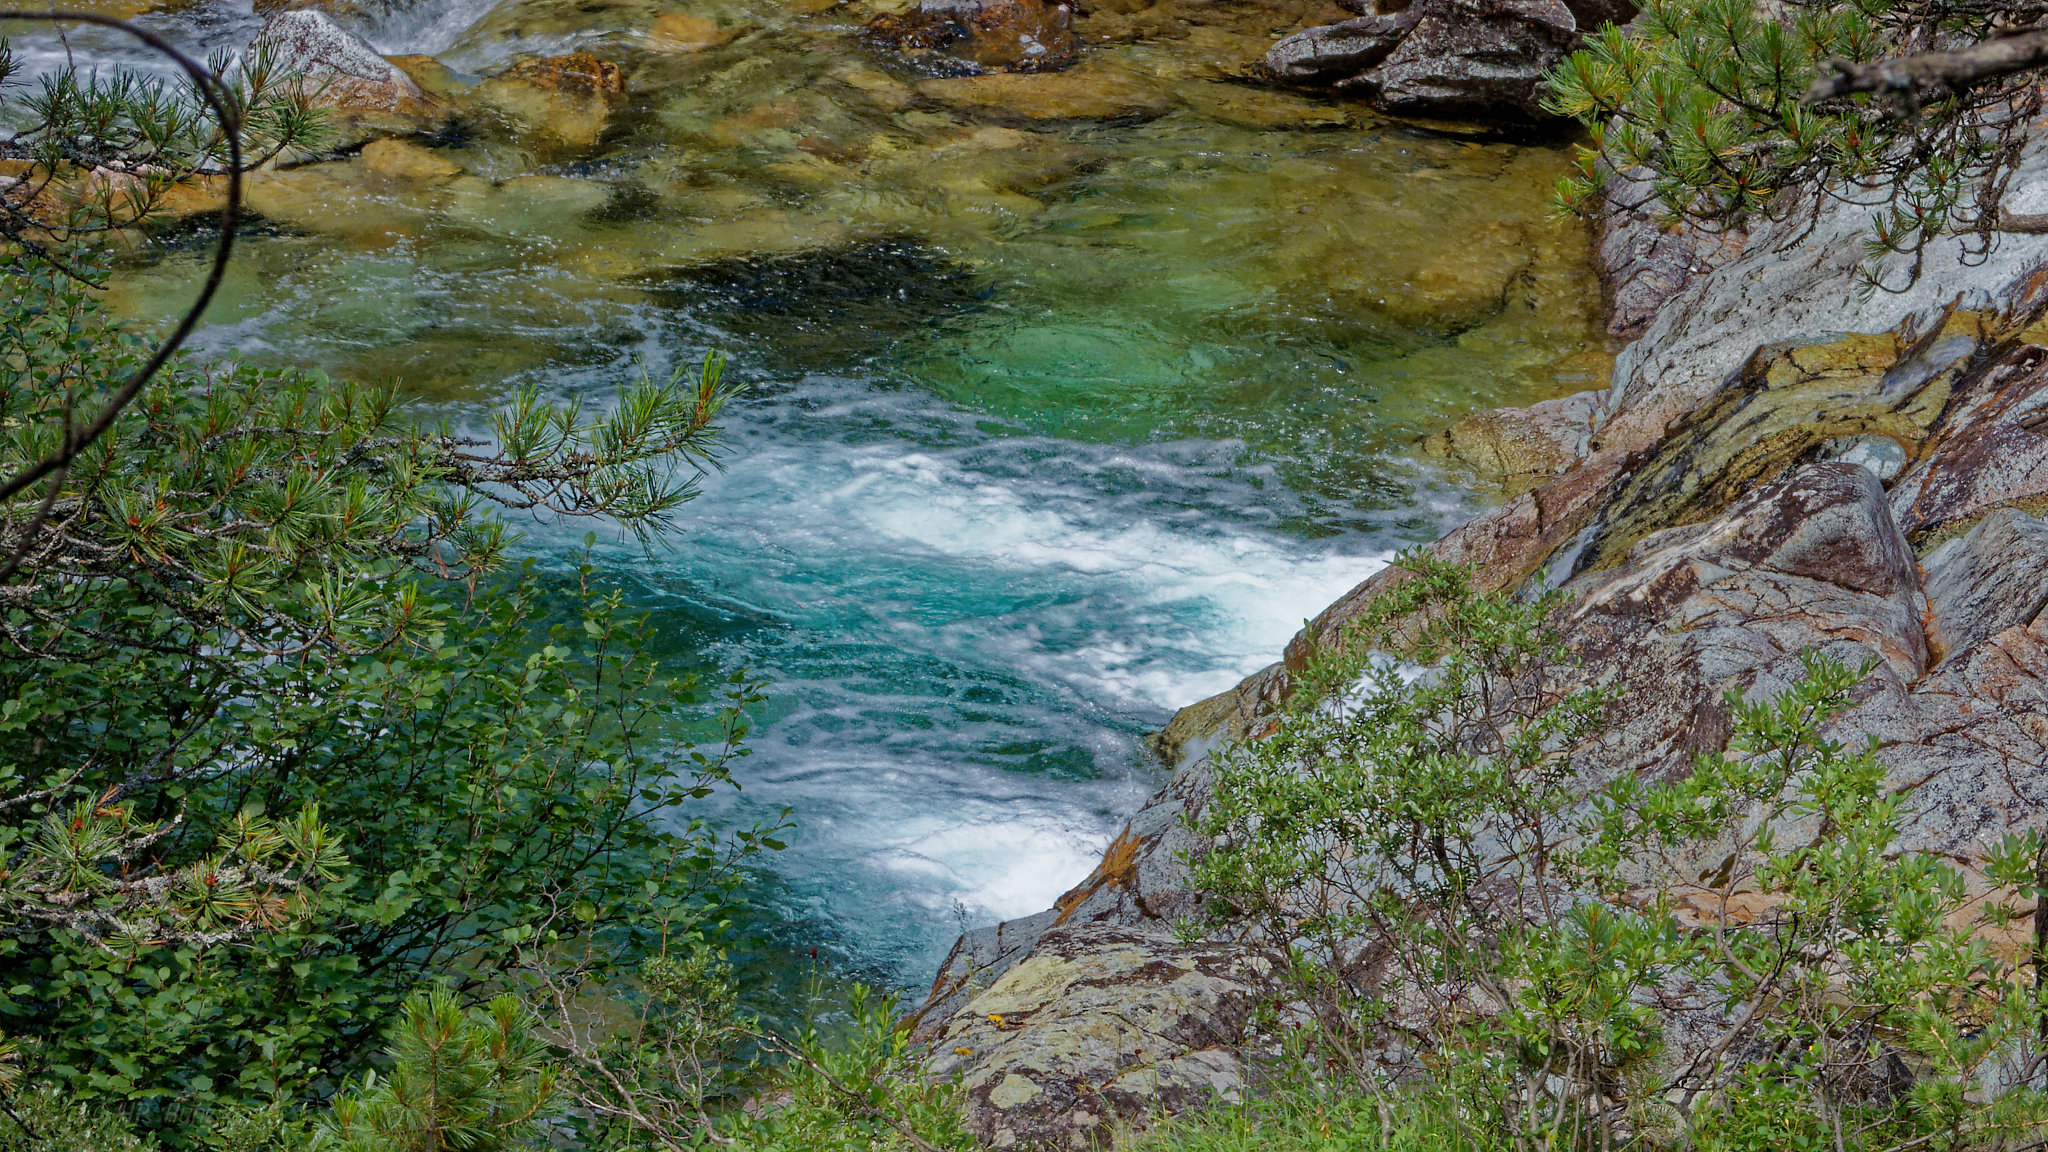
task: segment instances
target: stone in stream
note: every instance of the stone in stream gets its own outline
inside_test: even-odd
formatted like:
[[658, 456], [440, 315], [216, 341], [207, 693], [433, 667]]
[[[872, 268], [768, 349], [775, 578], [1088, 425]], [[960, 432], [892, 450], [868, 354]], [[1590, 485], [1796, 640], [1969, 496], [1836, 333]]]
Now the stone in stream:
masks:
[[1277, 80], [1361, 95], [1377, 110], [1397, 115], [1449, 120], [1535, 122], [1553, 118], [1543, 104], [1546, 74], [1579, 43], [1581, 32], [1633, 18], [1635, 8], [1624, 0], [1583, 0], [1569, 5], [1558, 0], [1414, 0], [1413, 4], [1391, 5], [1358, 18], [1308, 29], [1280, 39], [1266, 55], [1262, 71]]
[[867, 25], [867, 35], [874, 43], [916, 59], [967, 67], [968, 71], [1046, 72], [1066, 68], [1078, 59], [1078, 42], [1071, 28], [1071, 10], [1064, 4], [1049, 4], [1042, 0], [921, 0], [913, 9], [879, 16]]
[[451, 179], [462, 174], [462, 168], [427, 148], [398, 139], [381, 139], [370, 143], [363, 148], [361, 155], [366, 167], [372, 172], [380, 175], [411, 180], [438, 180]]
[[1096, 120], [1134, 120], [1155, 118], [1173, 109], [1173, 96], [1135, 75], [1105, 68], [1085, 67], [1054, 75], [1036, 76], [1000, 73], [981, 76], [927, 80], [916, 85], [919, 95], [987, 119], [1024, 123]]
[[735, 32], [720, 27], [711, 20], [682, 13], [671, 12], [660, 15], [647, 27], [645, 44], [650, 50], [670, 54], [685, 54], [703, 51], [724, 44], [733, 38]]
[[1413, 7], [1391, 15], [1368, 15], [1334, 24], [1317, 27], [1284, 38], [1273, 46], [1264, 59], [1264, 70], [1275, 79], [1310, 85], [1333, 83], [1359, 74], [1383, 61], [1414, 27], [1422, 14]]
[[1098, 4], [1083, 7], [1074, 22], [1074, 30], [1084, 42], [1098, 45], [1185, 38], [1189, 32], [1176, 7], [1168, 1], [1145, 6], [1112, 8]]
[[1376, 109], [1393, 114], [1449, 119], [1501, 119], [1539, 121], [1551, 117], [1541, 102], [1546, 89], [1544, 77], [1577, 43], [1578, 27], [1568, 8], [1556, 0], [1422, 0], [1410, 9], [1417, 19], [1397, 45], [1372, 67], [1335, 83], [1336, 91], [1360, 93]]
[[432, 99], [443, 102], [455, 101], [475, 84], [475, 78], [457, 72], [432, 56], [420, 54], [386, 56], [388, 61], [399, 68]]
[[431, 114], [437, 109], [424, 91], [400, 68], [381, 56], [367, 43], [320, 11], [300, 10], [279, 13], [265, 24], [257, 40], [272, 52], [274, 67], [299, 74], [319, 105], [349, 117], [417, 119]]

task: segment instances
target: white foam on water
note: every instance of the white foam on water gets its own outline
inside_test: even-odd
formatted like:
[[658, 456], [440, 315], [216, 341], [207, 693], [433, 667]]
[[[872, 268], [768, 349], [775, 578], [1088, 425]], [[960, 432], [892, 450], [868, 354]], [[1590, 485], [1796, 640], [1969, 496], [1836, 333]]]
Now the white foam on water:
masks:
[[382, 17], [368, 30], [366, 36], [380, 52], [388, 55], [417, 54], [438, 55], [449, 50], [464, 33], [499, 6], [502, 0], [435, 0], [435, 2], [394, 6], [394, 11]]
[[[801, 835], [810, 858], [801, 869], [818, 880], [830, 876], [883, 898], [861, 902], [886, 924], [896, 915], [891, 905], [907, 905], [930, 920], [946, 924], [960, 915], [975, 924], [1029, 915], [1047, 907], [1091, 869], [1120, 823], [1119, 815], [1142, 801], [1145, 791], [1137, 779], [1032, 786], [998, 770], [966, 768], [933, 764], [911, 771], [863, 756], [853, 756], [828, 766], [817, 791], [809, 794]], [[843, 907], [836, 911], [860, 919], [859, 912]]]
[[[902, 979], [921, 980], [959, 923], [982, 924], [1041, 911], [1087, 874], [1124, 821], [1163, 780], [1136, 740], [1179, 707], [1220, 691], [1273, 660], [1304, 619], [1384, 565], [1392, 548], [1357, 534], [1309, 540], [1277, 530], [1282, 491], [1256, 489], [1234, 466], [1238, 445], [1189, 441], [1124, 447], [1018, 436], [933, 434], [960, 415], [927, 397], [870, 394], [856, 403], [837, 389], [801, 392], [733, 423], [743, 441], [726, 472], [708, 479], [676, 571], [713, 576], [719, 594], [788, 622], [777, 645], [748, 653], [775, 681], [770, 694], [802, 704], [762, 725], [740, 773], [755, 811], [790, 805], [802, 819], [796, 843], [776, 868], [818, 898], [867, 955], [895, 954]], [[1085, 770], [1042, 770], [1012, 745], [1076, 750]]]
[[[774, 510], [775, 538], [783, 549], [837, 565], [894, 562], [951, 570], [960, 580], [1039, 588], [1068, 597], [1069, 612], [1057, 604], [938, 623], [954, 647], [991, 646], [1005, 663], [1126, 707], [1170, 710], [1221, 690], [1277, 657], [1290, 635], [1334, 598], [1385, 565], [1391, 549], [1362, 547], [1356, 538], [1310, 543], [1249, 523], [1233, 524], [1119, 497], [1064, 479], [993, 473], [975, 465], [987, 445], [907, 451], [899, 444], [751, 446], [713, 486], [708, 504]], [[1128, 462], [1095, 446], [1011, 443], [1012, 452], [1066, 452], [1099, 468]], [[1151, 459], [1145, 465], [1158, 474], [1185, 471]]]

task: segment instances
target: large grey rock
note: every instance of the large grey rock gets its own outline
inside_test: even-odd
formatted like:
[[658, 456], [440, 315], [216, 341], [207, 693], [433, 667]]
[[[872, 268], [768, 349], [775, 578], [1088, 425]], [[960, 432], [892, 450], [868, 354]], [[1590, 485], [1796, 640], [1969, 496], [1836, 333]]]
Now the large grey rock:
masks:
[[1743, 230], [1708, 232], [1699, 227], [1663, 219], [1646, 169], [1613, 175], [1602, 189], [1603, 209], [1595, 220], [1596, 264], [1609, 314], [1608, 333], [1623, 341], [1638, 338], [1666, 301], [1706, 274], [1740, 254], [1747, 232]]
[[1838, 720], [1834, 726], [1836, 739], [1879, 738], [1891, 788], [1911, 797], [1899, 848], [1947, 855], [1972, 876], [1986, 851], [2010, 831], [2048, 826], [2048, 621], [2037, 617], [2031, 625], [2003, 629], [1950, 659], [1937, 672], [1909, 690], [1886, 690]]
[[1360, 94], [1376, 108], [1395, 115], [1487, 121], [1540, 121], [1551, 117], [1542, 106], [1545, 74], [1578, 42], [1578, 25], [1570, 8], [1556, 0], [1419, 0], [1396, 15], [1365, 17], [1295, 33], [1277, 42], [1265, 57], [1264, 68], [1273, 78]]
[[1307, 29], [1287, 36], [1275, 43], [1264, 58], [1263, 68], [1274, 78], [1296, 83], [1333, 82], [1358, 74], [1382, 61], [1415, 25], [1421, 13], [1412, 8], [1389, 16], [1372, 15]]
[[1575, 567], [1592, 570], [1617, 564], [1638, 539], [1661, 529], [1705, 520], [1794, 467], [1816, 459], [1847, 459], [1893, 476], [1923, 445], [1939, 424], [1957, 380], [1965, 377], [1988, 334], [1980, 316], [1954, 313], [1942, 327], [1903, 347], [1896, 333], [1846, 337], [1823, 344], [1761, 348], [1716, 394], [1677, 422], [1635, 468], [1633, 477], [1612, 496]]
[[1922, 622], [1926, 605], [1914, 554], [1892, 517], [1882, 486], [1866, 468], [1825, 462], [1803, 468], [1755, 491], [1711, 521], [1671, 529], [1643, 538], [1620, 567], [1579, 577], [1565, 587], [1575, 601], [1563, 632], [1588, 677], [1626, 689], [1609, 717], [1610, 733], [1574, 762], [1578, 769], [1604, 778], [1630, 772], [1657, 779], [1684, 770], [1698, 752], [1722, 747], [1731, 729], [1724, 692], [1775, 692], [1797, 679], [1800, 653], [1817, 648], [1831, 651], [1851, 666], [1876, 656], [1884, 675], [1897, 684], [1912, 684], [1930, 663]]
[[[1911, 258], [1888, 258], [1879, 267], [1889, 291], [1864, 291], [1860, 281], [1873, 209], [1830, 198], [1815, 210], [1798, 210], [1782, 223], [1760, 225], [1745, 240], [1740, 254], [1690, 281], [1658, 309], [1639, 337], [1618, 355], [1613, 380], [1615, 411], [1598, 438], [1600, 447], [1638, 453], [1660, 443], [1668, 429], [1729, 385], [1757, 349], [1768, 346], [1820, 344], [1846, 333], [1895, 332], [1907, 346], [1937, 329], [1958, 309], [2014, 318], [2038, 311], [2048, 292], [2048, 235], [2001, 234], [1989, 254], [1971, 255], [1959, 240], [1943, 239], [1922, 252], [1919, 276], [1907, 283]], [[2048, 212], [2048, 139], [2030, 142], [2009, 187], [2007, 206], [2016, 213]]]
[[1925, 559], [1926, 591], [1930, 606], [1929, 641], [1939, 657], [1967, 652], [1996, 633], [2034, 623], [2048, 604], [2048, 522], [2007, 507], [1987, 514], [1968, 533], [1937, 548]]

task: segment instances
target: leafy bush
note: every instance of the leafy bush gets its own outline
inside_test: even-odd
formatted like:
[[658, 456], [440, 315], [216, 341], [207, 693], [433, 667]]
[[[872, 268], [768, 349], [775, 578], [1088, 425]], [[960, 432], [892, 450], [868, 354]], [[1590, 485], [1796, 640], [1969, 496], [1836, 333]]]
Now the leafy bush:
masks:
[[825, 1030], [814, 1020], [794, 1039], [777, 1034], [741, 1009], [733, 973], [722, 953], [698, 936], [678, 940], [643, 964], [633, 985], [635, 1009], [630, 1020], [607, 1019], [592, 1010], [587, 987], [541, 977], [545, 990], [544, 1032], [562, 1056], [563, 1094], [575, 1103], [569, 1118], [578, 1146], [594, 1149], [667, 1149], [711, 1144], [767, 1152], [872, 1152], [887, 1149], [960, 1149], [973, 1146], [951, 1101], [951, 1086], [927, 1083], [904, 1030], [896, 1026], [890, 999], [858, 984], [849, 989], [848, 1020]]
[[952, 1105], [950, 1085], [926, 1083], [918, 1053], [912, 1049], [906, 1032], [896, 1027], [891, 1000], [857, 985], [850, 998], [851, 1027], [829, 1038], [813, 1026], [792, 1043], [769, 1037], [769, 1051], [784, 1058], [759, 1110], [733, 1115], [729, 1130], [734, 1148], [748, 1152], [965, 1152], [979, 1145], [964, 1127], [959, 1111]]
[[[504, 985], [524, 954], [595, 973], [719, 907], [744, 855], [777, 842], [764, 830], [723, 841], [685, 814], [727, 779], [756, 689], [736, 679], [707, 717], [700, 688], [664, 673], [644, 650], [646, 626], [588, 583], [592, 572], [501, 571], [514, 534], [484, 513], [492, 503], [657, 527], [690, 494], [727, 396], [715, 359], [699, 379], [632, 388], [609, 413], [549, 407], [524, 394], [483, 439], [400, 423], [390, 392], [241, 367], [176, 362], [78, 459], [0, 510], [0, 741], [0, 1029], [37, 1039], [34, 1073], [82, 1100], [106, 1100], [181, 1142], [194, 1119], [229, 1105], [323, 1095], [371, 1053], [382, 1024], [423, 978], [448, 978], [466, 994]], [[42, 262], [0, 263], [0, 464], [8, 474], [43, 457], [141, 361], [144, 350], [79, 283]]]
[[[1889, 791], [1873, 745], [1843, 746], [1826, 729], [1870, 671], [1809, 652], [1802, 680], [1779, 697], [1728, 698], [1735, 731], [1726, 751], [1702, 755], [1690, 776], [1653, 787], [1628, 776], [1601, 787], [1574, 772], [1573, 753], [1599, 735], [1604, 690], [1575, 677], [1547, 621], [1556, 603], [1473, 595], [1461, 570], [1411, 555], [1415, 576], [1373, 607], [1343, 646], [1315, 658], [1274, 734], [1219, 759], [1214, 800], [1195, 825], [1211, 845], [1195, 872], [1213, 895], [1214, 926], [1292, 954], [1290, 994], [1266, 1018], [1296, 1062], [1295, 1078], [1270, 1101], [1170, 1128], [1157, 1146], [1228, 1147], [1232, 1132], [1270, 1133], [1337, 1121], [1350, 1133], [1326, 1145], [1392, 1148], [1451, 1124], [1467, 1147], [1974, 1148], [2039, 1136], [2048, 1122], [2044, 1007], [2032, 978], [2041, 957], [2000, 943], [2042, 897], [2040, 836], [2010, 836], [1991, 852], [1976, 888], [1947, 861], [1896, 847], [1906, 799]], [[1339, 1102], [1348, 1094], [1379, 1102], [1370, 1112]]]

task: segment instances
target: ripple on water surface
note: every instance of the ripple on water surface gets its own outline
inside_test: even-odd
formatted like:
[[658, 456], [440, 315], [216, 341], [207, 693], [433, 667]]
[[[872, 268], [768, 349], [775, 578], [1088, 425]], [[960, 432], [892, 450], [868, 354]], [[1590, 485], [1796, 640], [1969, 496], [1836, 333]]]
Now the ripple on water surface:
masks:
[[[1549, 217], [1548, 189], [1567, 161], [1552, 147], [1461, 140], [1379, 123], [1351, 108], [1232, 82], [1296, 5], [1188, 5], [1179, 40], [1093, 48], [1076, 73], [1148, 95], [1143, 113], [1118, 121], [1026, 120], [961, 99], [857, 43], [858, 4], [825, 12], [756, 0], [704, 7], [734, 39], [688, 56], [651, 52], [644, 30], [664, 6], [647, 1], [425, 0], [363, 24], [380, 49], [438, 53], [460, 71], [487, 73], [522, 51], [592, 50], [624, 65], [632, 90], [593, 143], [575, 149], [484, 118], [422, 142], [462, 172], [429, 179], [376, 171], [359, 155], [263, 175], [249, 189], [257, 219], [201, 346], [403, 385], [460, 421], [520, 383], [600, 401], [643, 371], [663, 374], [719, 348], [754, 388], [732, 411], [733, 458], [652, 556], [619, 545], [601, 553], [612, 577], [661, 624], [665, 656], [681, 667], [746, 664], [773, 681], [729, 819], [796, 807], [803, 826], [767, 890], [806, 935], [905, 986], [923, 980], [958, 926], [1041, 909], [1073, 882], [1159, 779], [1139, 740], [1179, 707], [1273, 659], [1298, 623], [1465, 505], [1408, 459], [1412, 438], [1466, 411], [1597, 387], [1608, 366], [1583, 232]], [[204, 233], [166, 230], [121, 287], [120, 306], [145, 317], [170, 315], [192, 289]], [[248, 7], [202, 0], [151, 19], [194, 43], [232, 43], [254, 26]], [[24, 59], [54, 59], [55, 43], [29, 37]]]

